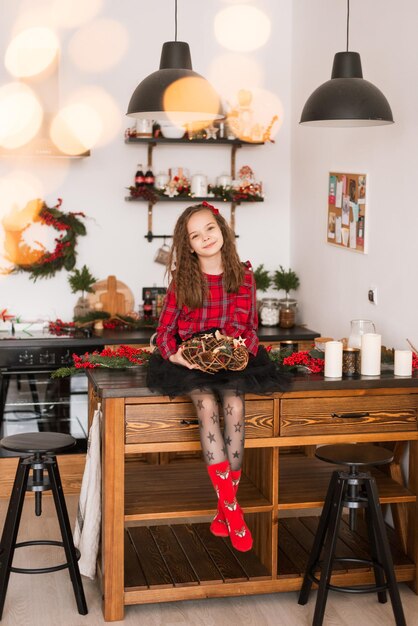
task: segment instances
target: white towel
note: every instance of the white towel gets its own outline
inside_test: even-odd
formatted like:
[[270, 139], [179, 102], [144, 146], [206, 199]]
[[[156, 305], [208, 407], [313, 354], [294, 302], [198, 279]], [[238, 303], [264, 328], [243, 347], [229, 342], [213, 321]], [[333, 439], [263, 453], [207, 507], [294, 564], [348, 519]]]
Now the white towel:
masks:
[[79, 563], [80, 574], [94, 579], [96, 572], [96, 565], [100, 535], [101, 523], [101, 421], [102, 415], [100, 404], [94, 414], [88, 437], [88, 443], [85, 468], [83, 476], [74, 533], [74, 545], [80, 550], [81, 556]]

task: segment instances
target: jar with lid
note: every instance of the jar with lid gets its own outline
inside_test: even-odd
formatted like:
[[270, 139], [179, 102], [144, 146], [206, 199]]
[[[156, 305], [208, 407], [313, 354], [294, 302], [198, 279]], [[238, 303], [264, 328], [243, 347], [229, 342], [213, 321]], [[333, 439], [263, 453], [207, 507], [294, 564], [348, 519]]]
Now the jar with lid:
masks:
[[279, 322], [279, 302], [277, 298], [262, 298], [261, 304], [259, 312], [261, 325], [266, 326], [276, 326]]
[[279, 300], [279, 326], [282, 328], [292, 328], [295, 324], [296, 315], [297, 301], [292, 299], [285, 298]]

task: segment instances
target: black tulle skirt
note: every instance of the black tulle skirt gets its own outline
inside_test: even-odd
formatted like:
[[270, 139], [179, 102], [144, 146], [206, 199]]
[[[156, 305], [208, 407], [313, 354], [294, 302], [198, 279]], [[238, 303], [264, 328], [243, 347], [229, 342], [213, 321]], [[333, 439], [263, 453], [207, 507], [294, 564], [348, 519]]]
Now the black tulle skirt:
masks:
[[256, 356], [250, 354], [248, 365], [244, 370], [238, 371], [223, 370], [214, 374], [210, 374], [196, 369], [192, 370], [172, 363], [162, 357], [158, 350], [154, 351], [149, 360], [147, 371], [147, 386], [153, 391], [172, 397], [186, 394], [194, 389], [207, 388], [216, 391], [228, 389], [243, 393], [268, 394], [277, 391], [287, 391], [291, 385], [291, 377], [285, 373], [270, 359], [264, 346], [259, 346]]

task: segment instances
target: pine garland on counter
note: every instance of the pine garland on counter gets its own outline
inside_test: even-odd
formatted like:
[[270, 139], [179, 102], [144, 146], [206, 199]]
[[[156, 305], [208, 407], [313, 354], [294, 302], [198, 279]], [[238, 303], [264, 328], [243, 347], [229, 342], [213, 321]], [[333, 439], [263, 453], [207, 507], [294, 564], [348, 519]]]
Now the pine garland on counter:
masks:
[[72, 355], [74, 365], [60, 368], [51, 374], [51, 378], [61, 378], [76, 374], [88, 369], [102, 368], [123, 369], [144, 365], [148, 360], [151, 353], [145, 349], [139, 348], [135, 348], [125, 345], [121, 345], [116, 349], [105, 348], [101, 352], [97, 351], [79, 356], [75, 354]]

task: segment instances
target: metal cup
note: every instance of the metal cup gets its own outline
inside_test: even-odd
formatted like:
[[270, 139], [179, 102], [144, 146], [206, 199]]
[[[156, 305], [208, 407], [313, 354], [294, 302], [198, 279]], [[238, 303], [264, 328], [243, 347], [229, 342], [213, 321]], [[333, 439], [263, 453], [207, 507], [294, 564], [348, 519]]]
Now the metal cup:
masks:
[[163, 244], [157, 251], [154, 257], [155, 262], [160, 264], [167, 265], [169, 258], [170, 252], [170, 248], [167, 244]]

